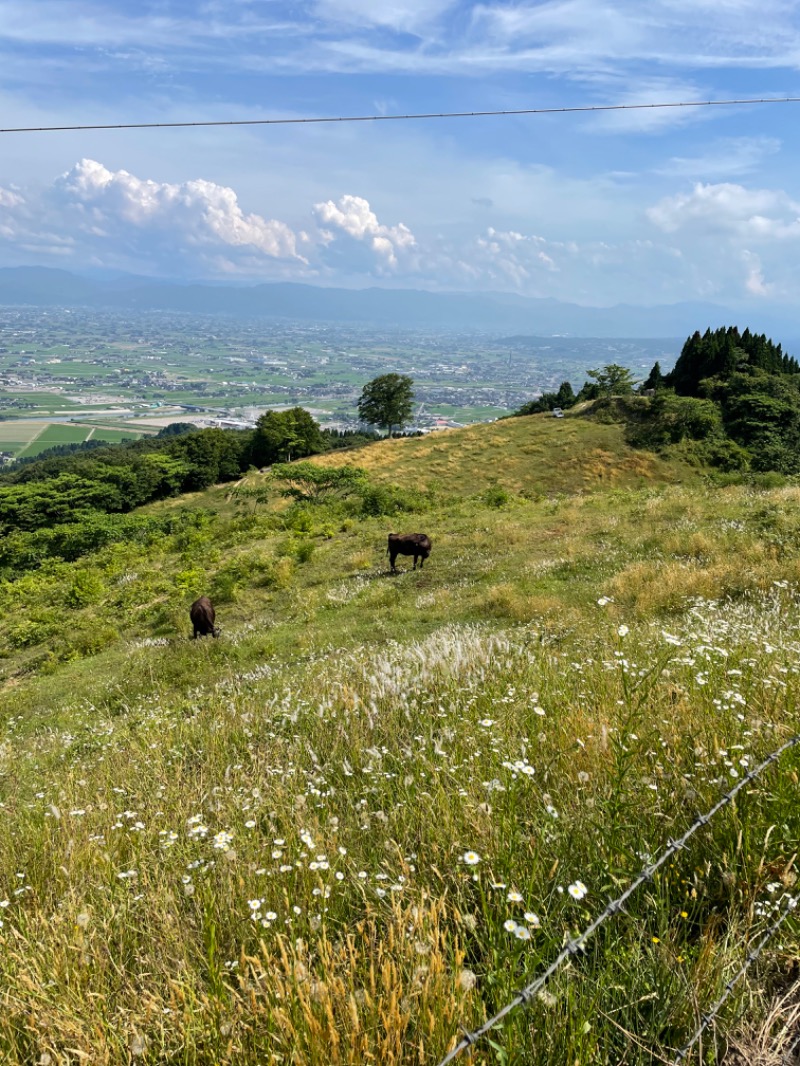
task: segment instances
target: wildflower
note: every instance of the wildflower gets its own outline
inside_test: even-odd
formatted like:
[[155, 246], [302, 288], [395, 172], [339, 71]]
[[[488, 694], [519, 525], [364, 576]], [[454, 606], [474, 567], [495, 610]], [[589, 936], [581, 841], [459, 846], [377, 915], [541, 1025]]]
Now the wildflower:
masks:
[[467, 851], [462, 855], [462, 860], [466, 865], [473, 866], [477, 865], [481, 861], [479, 855], [474, 851]]
[[264, 916], [265, 920], [271, 922], [276, 920], [277, 916], [276, 912], [272, 911], [267, 911]]
[[549, 815], [555, 819], [558, 819], [559, 816], [557, 810], [553, 806], [548, 804], [546, 807], [546, 810]]
[[655, 944], [659, 944], [660, 940], [657, 936], [653, 936], [652, 939], [652, 943]]
[[516, 903], [523, 902], [523, 897], [518, 891], [512, 890], [507, 894], [507, 901]]
[[527, 922], [534, 927], [537, 928], [540, 926], [540, 920], [537, 914], [533, 912], [525, 912], [524, 917]]
[[504, 922], [503, 926], [504, 930], [511, 933], [515, 933], [518, 927], [517, 923], [514, 920], [510, 919]]
[[213, 837], [213, 848], [220, 850], [227, 850], [232, 840], [232, 834], [227, 831], [220, 831]]
[[490, 728], [494, 724], [494, 720], [486, 718], [479, 721], [479, 723], [482, 727], [486, 728]]
[[580, 881], [578, 881], [568, 886], [567, 890], [571, 897], [577, 900], [582, 900], [587, 894], [588, 890], [584, 883]]
[[617, 631], [619, 636], [624, 638], [629, 632], [629, 627], [624, 624], [619, 626]]
[[603, 607], [607, 605], [608, 603], [612, 602], [612, 598], [605, 596], [601, 596], [597, 601], [598, 606]]
[[251, 819], [245, 822], [245, 827], [248, 828], [254, 828], [256, 825], [256, 821]]
[[526, 941], [531, 939], [531, 934], [528, 928], [518, 925], [514, 932], [515, 937], [520, 940]]

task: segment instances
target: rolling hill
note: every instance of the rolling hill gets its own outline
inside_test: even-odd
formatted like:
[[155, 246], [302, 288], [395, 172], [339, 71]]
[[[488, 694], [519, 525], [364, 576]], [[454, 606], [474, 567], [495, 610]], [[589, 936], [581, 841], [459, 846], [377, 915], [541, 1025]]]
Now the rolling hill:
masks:
[[[625, 446], [622, 426], [535, 416], [323, 457], [317, 463], [357, 464], [367, 472], [360, 490], [297, 503], [265, 473], [146, 507], [139, 537], [115, 540], [73, 561], [35, 560], [0, 583], [0, 979], [5, 995], [0, 1047], [3, 1063], [168, 1063], [189, 1066], [255, 1066], [265, 1063], [435, 1066], [461, 1035], [497, 1011], [719, 795], [798, 729], [800, 489], [785, 479], [724, 478]], [[548, 984], [526, 1011], [516, 1011], [473, 1052], [476, 1064], [669, 1062], [793, 894], [799, 819], [796, 748], [715, 815]], [[720, 1056], [734, 1038], [753, 1064], [789, 1041], [800, 936], [796, 918], [789, 918], [716, 1019]], [[385, 536], [390, 529], [428, 531], [434, 549], [423, 570], [388, 573]], [[188, 605], [204, 591], [216, 602], [221, 639], [189, 640]]]

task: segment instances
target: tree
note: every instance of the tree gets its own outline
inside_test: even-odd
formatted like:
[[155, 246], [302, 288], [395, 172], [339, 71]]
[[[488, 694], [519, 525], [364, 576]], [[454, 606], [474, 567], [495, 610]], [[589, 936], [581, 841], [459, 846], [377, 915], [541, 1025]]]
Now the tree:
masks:
[[305, 408], [296, 407], [282, 412], [268, 411], [258, 419], [252, 442], [252, 462], [257, 465], [270, 465], [277, 462], [285, 462], [326, 451], [326, 445], [317, 423]]
[[358, 403], [358, 412], [361, 420], [370, 424], [386, 427], [390, 438], [395, 428], [400, 428], [411, 419], [413, 395], [413, 381], [409, 376], [392, 373], [375, 378], [365, 385]]
[[308, 462], [301, 462], [292, 464], [277, 464], [272, 467], [271, 473], [273, 478], [284, 485], [283, 494], [298, 501], [311, 502], [333, 494], [346, 495], [363, 485], [366, 479], [366, 473], [363, 469], [347, 465], [342, 467], [325, 468]]
[[198, 427], [192, 423], [184, 422], [173, 422], [160, 429], [156, 436], [160, 438], [177, 436], [196, 431]]
[[600, 369], [588, 370], [588, 376], [593, 379], [597, 386], [600, 396], [613, 396], [628, 395], [632, 392], [636, 382], [631, 373], [628, 369], [616, 364], [609, 364]]
[[535, 400], [529, 402], [513, 413], [513, 417], [553, 411], [556, 408], [567, 409], [575, 405], [577, 399], [570, 383], [566, 381], [561, 383], [557, 392], [553, 393], [545, 392]]
[[661, 370], [660, 364], [657, 360], [647, 378], [642, 385], [642, 390], [647, 391], [651, 390], [656, 391], [664, 387], [664, 376]]

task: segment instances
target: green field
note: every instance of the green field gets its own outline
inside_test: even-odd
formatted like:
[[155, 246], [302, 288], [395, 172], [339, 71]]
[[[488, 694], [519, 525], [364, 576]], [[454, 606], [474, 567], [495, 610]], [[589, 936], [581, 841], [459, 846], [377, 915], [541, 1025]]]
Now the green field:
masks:
[[19, 453], [19, 457], [35, 455], [49, 448], [62, 444], [80, 443], [87, 439], [90, 431], [87, 427], [73, 424], [54, 423], [48, 425]]
[[124, 430], [116, 430], [101, 428], [96, 428], [91, 434], [91, 440], [100, 440], [112, 443], [116, 443], [138, 439], [143, 434], [140, 432], [135, 432]]
[[87, 423], [49, 423], [22, 419], [16, 420], [0, 421], [0, 450], [12, 452], [19, 457], [28, 457], [37, 455], [45, 450], [61, 444], [79, 443], [91, 438], [112, 443], [137, 439], [144, 434], [141, 429], [126, 428], [117, 430], [97, 427]]
[[[430, 1066], [538, 974], [664, 847], [758, 761], [800, 730], [800, 488], [779, 478], [767, 490], [754, 482], [716, 483], [705, 473], [627, 447], [622, 426], [536, 416], [428, 438], [390, 441], [321, 461], [357, 461], [369, 470], [369, 493], [297, 505], [262, 474], [114, 518], [113, 536], [70, 563], [51, 558], [0, 581], [0, 586], [0, 932], [0, 1060], [8, 1065], [141, 1062], [142, 1066]], [[482, 1066], [644, 1066], [671, 1061], [796, 889], [799, 751], [794, 749], [704, 826], [548, 984], [543, 995], [512, 1015], [463, 1061]], [[767, 1066], [795, 1029], [800, 931], [793, 916], [735, 989], [704, 1041], [702, 1062]], [[387, 531], [426, 530], [434, 548], [423, 569], [388, 573]], [[188, 605], [202, 592], [216, 602], [220, 639], [190, 640]]]

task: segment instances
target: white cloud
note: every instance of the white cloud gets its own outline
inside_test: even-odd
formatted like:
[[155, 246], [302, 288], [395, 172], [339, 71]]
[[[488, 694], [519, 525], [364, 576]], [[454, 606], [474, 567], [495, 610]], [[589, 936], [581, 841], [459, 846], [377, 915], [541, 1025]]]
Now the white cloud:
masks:
[[781, 148], [781, 141], [773, 137], [758, 136], [718, 138], [704, 152], [692, 157], [675, 156], [654, 169], [655, 173], [669, 177], [683, 177], [693, 179], [729, 177], [745, 174], [757, 168], [767, 156], [776, 154]]
[[366, 198], [347, 194], [335, 202], [331, 200], [313, 205], [313, 213], [321, 229], [322, 240], [327, 244], [331, 244], [332, 230], [338, 230], [359, 242], [365, 242], [373, 249], [381, 265], [392, 270], [397, 269], [401, 257], [406, 258], [416, 247], [417, 242], [411, 230], [403, 223], [392, 226], [381, 224]]
[[500, 231], [490, 226], [485, 234], [476, 239], [474, 246], [461, 260], [470, 262], [473, 272], [477, 267], [478, 275], [492, 281], [511, 282], [515, 288], [524, 289], [532, 282], [536, 284], [541, 278], [543, 272], [556, 272], [559, 268], [546, 247], [555, 255], [555, 249], [542, 237], [535, 235], [524, 235], [514, 230]]
[[141, 179], [123, 170], [113, 172], [95, 160], [83, 159], [57, 180], [54, 189], [64, 204], [75, 212], [86, 232], [99, 237], [109, 236], [123, 228], [127, 231], [174, 238], [179, 235], [188, 245], [239, 248], [275, 259], [294, 259], [306, 262], [298, 253], [296, 236], [290, 227], [281, 221], [268, 220], [257, 214], [244, 214], [234, 189], [201, 179], [194, 179], [178, 184]]
[[7, 208], [15, 208], [21, 206], [24, 202], [24, 198], [12, 190], [0, 186], [0, 207]]
[[695, 231], [720, 232], [750, 240], [772, 241], [800, 237], [800, 205], [782, 190], [764, 189], [749, 189], [739, 184], [729, 183], [708, 184], [696, 183], [691, 192], [666, 197], [647, 211], [648, 218], [664, 232], [673, 233], [690, 227]]
[[372, 25], [418, 35], [433, 26], [444, 12], [455, 5], [456, 0], [317, 0], [314, 11], [318, 16], [333, 22], [355, 23], [360, 26]]
[[745, 287], [750, 294], [758, 297], [762, 297], [771, 295], [771, 290], [765, 281], [762, 265], [759, 256], [748, 250], [744, 250], [742, 254], [742, 259], [748, 271], [745, 281]]

